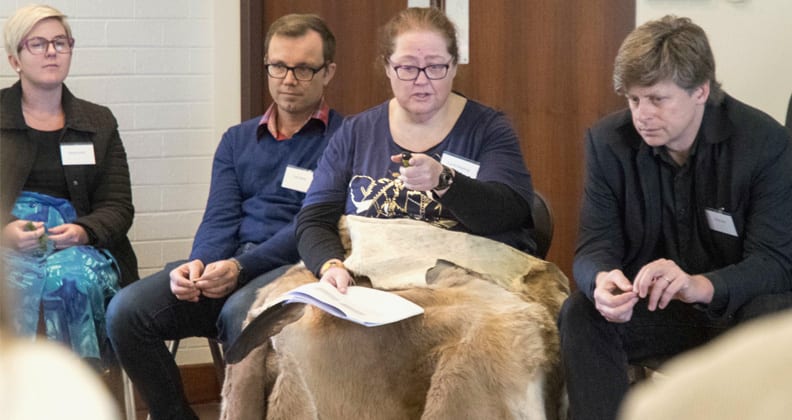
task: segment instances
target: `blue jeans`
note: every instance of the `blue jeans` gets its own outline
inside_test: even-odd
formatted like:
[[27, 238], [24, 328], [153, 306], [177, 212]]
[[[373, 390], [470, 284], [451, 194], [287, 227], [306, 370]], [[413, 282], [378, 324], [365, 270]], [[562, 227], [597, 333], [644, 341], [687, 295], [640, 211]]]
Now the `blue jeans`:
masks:
[[646, 300], [639, 301], [629, 322], [621, 324], [608, 322], [596, 309], [593, 303], [581, 291], [572, 294], [563, 305], [559, 319], [559, 329], [561, 341], [561, 357], [569, 398], [569, 419], [615, 419], [622, 401], [628, 389], [628, 364], [654, 358], [668, 358], [706, 343], [733, 326], [764, 315], [792, 307], [792, 293], [759, 296], [746, 304], [732, 317], [721, 320], [710, 319], [706, 313], [679, 301], [672, 301], [664, 310], [648, 311]]
[[186, 400], [178, 368], [164, 341], [196, 336], [216, 338], [226, 345], [232, 343], [240, 334], [242, 323], [256, 296], [256, 291], [284, 273], [291, 266], [283, 266], [252, 279], [224, 299], [201, 298], [198, 302], [179, 301], [171, 292], [169, 272], [187, 260], [169, 263], [163, 270], [123, 288], [111, 301], [107, 310], [106, 321], [108, 334], [117, 358], [148, 405], [152, 419], [198, 419]]

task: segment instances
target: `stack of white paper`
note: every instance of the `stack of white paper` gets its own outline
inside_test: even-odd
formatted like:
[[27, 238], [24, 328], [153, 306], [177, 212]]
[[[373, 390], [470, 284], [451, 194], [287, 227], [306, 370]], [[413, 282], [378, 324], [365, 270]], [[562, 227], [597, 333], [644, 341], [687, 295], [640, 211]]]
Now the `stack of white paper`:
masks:
[[423, 313], [423, 308], [402, 297], [390, 292], [365, 287], [353, 286], [348, 287], [346, 294], [342, 294], [332, 285], [322, 282], [304, 284], [280, 296], [273, 301], [271, 307], [281, 303], [303, 303], [313, 305], [337, 317], [358, 323], [365, 326], [377, 326], [395, 322]]

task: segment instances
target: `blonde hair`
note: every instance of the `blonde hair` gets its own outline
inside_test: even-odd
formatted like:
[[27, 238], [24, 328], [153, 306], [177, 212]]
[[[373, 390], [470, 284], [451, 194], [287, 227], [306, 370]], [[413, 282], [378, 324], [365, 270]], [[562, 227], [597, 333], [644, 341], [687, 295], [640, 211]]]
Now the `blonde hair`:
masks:
[[20, 8], [9, 18], [4, 27], [4, 44], [7, 55], [12, 56], [18, 60], [24, 38], [32, 29], [39, 22], [46, 19], [55, 19], [59, 21], [65, 29], [67, 37], [72, 38], [72, 33], [66, 15], [55, 8], [47, 5], [35, 4]]

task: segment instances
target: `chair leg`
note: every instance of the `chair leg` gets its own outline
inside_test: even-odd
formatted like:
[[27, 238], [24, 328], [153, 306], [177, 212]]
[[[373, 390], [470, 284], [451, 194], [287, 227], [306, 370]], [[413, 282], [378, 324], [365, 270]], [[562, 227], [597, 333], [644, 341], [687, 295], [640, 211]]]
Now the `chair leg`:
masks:
[[122, 369], [121, 371], [123, 383], [124, 397], [125, 410], [126, 420], [136, 420], [136, 408], [134, 392], [134, 388], [132, 383], [126, 372]]
[[[207, 337], [208, 344], [212, 357], [218, 383], [222, 388], [225, 370], [225, 364], [221, 349], [218, 341]], [[174, 359], [179, 348], [180, 340], [176, 339], [171, 341], [168, 346], [169, 352], [173, 355]], [[148, 415], [146, 420], [151, 420], [150, 414]], [[134, 417], [128, 417], [128, 420], [134, 419]], [[133, 414], [134, 412], [134, 399], [133, 401]]]
[[[211, 338], [207, 338], [207, 342], [213, 361], [216, 376], [218, 383], [222, 386], [224, 380], [225, 366], [224, 358], [222, 352], [219, 342], [216, 340]], [[175, 357], [179, 347], [180, 341], [177, 339], [170, 342], [169, 349], [170, 353]]]
[[224, 358], [220, 347], [219, 342], [213, 339], [207, 339], [209, 348], [212, 356], [215, 371], [217, 380], [221, 388], [224, 382], [225, 366]]
[[[177, 352], [179, 347], [180, 341], [179, 339], [176, 339], [169, 342], [168, 347], [169, 351], [174, 358], [175, 358]], [[151, 416], [149, 413], [146, 418], [147, 420], [151, 420]]]
[[171, 355], [175, 357], [179, 347], [180, 342], [179, 338], [171, 341], [168, 347], [171, 354]]

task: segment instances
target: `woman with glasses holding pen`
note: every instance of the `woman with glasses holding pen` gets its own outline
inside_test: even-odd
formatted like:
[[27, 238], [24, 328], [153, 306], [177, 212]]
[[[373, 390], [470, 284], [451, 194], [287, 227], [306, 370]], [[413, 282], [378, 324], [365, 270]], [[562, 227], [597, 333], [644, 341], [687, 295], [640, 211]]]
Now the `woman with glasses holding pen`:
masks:
[[456, 32], [452, 22], [436, 8], [408, 8], [397, 14], [382, 28], [380, 36], [380, 58], [394, 97], [384, 103], [347, 119], [333, 136], [319, 164], [298, 219], [296, 230], [300, 254], [309, 269], [321, 279], [344, 292], [353, 279], [343, 265], [344, 249], [338, 236], [336, 224], [342, 214], [381, 218], [412, 218], [450, 229], [488, 237], [530, 253], [535, 252], [535, 244], [531, 236], [532, 220], [530, 209], [533, 192], [531, 178], [525, 166], [516, 134], [504, 114], [451, 91], [459, 59]]
[[15, 296], [11, 319], [16, 332], [25, 335], [45, 334], [48, 338], [65, 342], [82, 358], [98, 362], [105, 347], [104, 317], [105, 303], [120, 287], [138, 278], [136, 258], [126, 234], [132, 224], [133, 214], [129, 171], [116, 120], [109, 109], [77, 98], [64, 85], [70, 66], [75, 42], [65, 15], [50, 6], [32, 5], [18, 9], [5, 24], [4, 41], [9, 63], [20, 79], [12, 86], [0, 91], [0, 222], [8, 288]]

